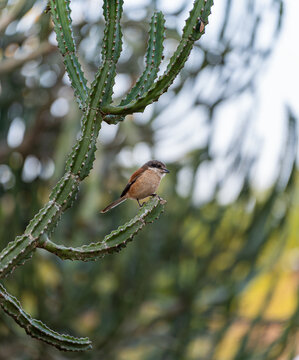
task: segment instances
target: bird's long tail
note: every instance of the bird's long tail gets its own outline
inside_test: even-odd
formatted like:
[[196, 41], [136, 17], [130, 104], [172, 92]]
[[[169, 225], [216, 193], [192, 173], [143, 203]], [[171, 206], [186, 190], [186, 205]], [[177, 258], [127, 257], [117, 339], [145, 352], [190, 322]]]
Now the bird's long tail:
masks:
[[108, 211], [117, 206], [126, 200], [126, 197], [122, 197], [120, 198], [115, 201], [111, 203], [106, 207], [102, 210], [101, 209], [101, 213], [104, 213]]

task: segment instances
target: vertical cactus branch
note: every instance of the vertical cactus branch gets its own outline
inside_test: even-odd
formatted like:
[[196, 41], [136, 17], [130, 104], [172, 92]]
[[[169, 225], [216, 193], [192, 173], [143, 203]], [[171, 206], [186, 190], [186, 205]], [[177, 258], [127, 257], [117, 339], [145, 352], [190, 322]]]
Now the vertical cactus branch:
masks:
[[59, 49], [63, 57], [64, 62], [70, 81], [75, 93], [76, 99], [80, 108], [84, 108], [88, 93], [87, 82], [76, 54], [76, 49], [73, 36], [71, 25], [70, 7], [69, 6], [70, 0], [50, 0], [49, 4], [52, 16], [55, 31]]
[[165, 20], [163, 14], [160, 12], [156, 12], [153, 16], [151, 21], [150, 28], [148, 46], [146, 56], [146, 66], [142, 74], [135, 85], [130, 91], [125, 98], [121, 101], [120, 106], [124, 106], [134, 100], [136, 97], [140, 98], [152, 85], [157, 76], [159, 69], [160, 64], [162, 60], [163, 52], [164, 28]]
[[[123, 4], [123, 0], [114, 1], [104, 0], [103, 6], [103, 10], [105, 19], [107, 25], [105, 29], [102, 50], [102, 60], [105, 67], [105, 64], [108, 68], [108, 73], [106, 85], [107, 89], [102, 95], [101, 104], [110, 104], [112, 100], [113, 86], [116, 73], [116, 65], [120, 56], [121, 51], [122, 47], [122, 35], [120, 23], [120, 19], [122, 14]], [[95, 96], [92, 106], [97, 107], [98, 105], [99, 99]]]
[[[162, 93], [166, 91], [184, 65], [194, 43], [203, 34], [213, 0], [196, 0], [185, 26], [182, 39], [164, 74], [155, 82], [162, 58], [164, 29], [164, 18], [161, 12], [154, 13], [151, 21], [145, 69], [136, 84], [118, 106], [111, 106], [117, 64], [122, 46], [122, 35], [120, 22], [124, 0], [104, 0], [103, 11], [106, 24], [102, 49], [102, 63], [89, 90], [77, 56], [72, 32], [69, 0], [50, 0], [49, 3], [60, 52], [64, 58], [64, 63], [74, 89], [77, 102], [84, 111], [80, 136], [67, 159], [65, 173], [51, 192], [48, 202], [29, 223], [23, 235], [19, 236], [0, 252], [0, 277], [4, 277], [29, 258], [37, 247], [43, 248], [64, 259], [77, 260], [94, 260], [106, 254], [122, 249], [144, 225], [151, 222], [158, 217], [163, 210], [165, 201], [154, 197], [144, 206], [134, 218], [105, 237], [104, 240], [77, 248], [70, 248], [57, 245], [48, 238], [66, 209], [72, 206], [78, 192], [80, 183], [89, 173], [93, 165], [98, 135], [103, 119], [109, 123], [121, 121], [124, 115], [137, 111], [143, 111], [148, 104], [157, 100]], [[74, 351], [82, 351], [91, 347], [89, 339], [81, 339], [56, 333], [41, 322], [33, 319], [25, 313], [17, 299], [8, 294], [4, 287], [0, 283], [0, 305], [28, 334], [63, 350]]]
[[87, 110], [82, 122], [81, 136], [70, 155], [67, 161], [67, 165], [66, 169], [73, 177], [77, 177], [81, 181], [90, 173], [94, 159], [96, 147], [96, 143], [102, 120], [103, 120], [100, 109], [98, 105], [102, 103], [107, 104], [111, 102], [113, 88], [116, 71], [116, 64], [120, 54], [122, 44], [121, 40], [120, 19], [122, 11], [122, 0], [117, 1], [109, 1], [109, 5], [104, 1], [104, 13], [106, 21], [106, 27], [102, 55], [103, 63], [96, 75], [92, 84], [87, 104]]

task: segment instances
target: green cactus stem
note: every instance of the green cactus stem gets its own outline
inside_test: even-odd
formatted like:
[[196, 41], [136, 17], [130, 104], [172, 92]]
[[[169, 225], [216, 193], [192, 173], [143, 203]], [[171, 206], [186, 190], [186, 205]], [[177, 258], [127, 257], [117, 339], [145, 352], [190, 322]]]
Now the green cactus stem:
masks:
[[71, 25], [71, 14], [69, 5], [71, 1], [67, 0], [60, 1], [50, 0], [48, 5], [51, 12], [54, 28], [59, 49], [63, 57], [65, 67], [75, 93], [75, 96], [80, 108], [84, 108], [88, 93], [87, 81], [81, 68], [81, 66], [76, 54], [76, 50]]
[[39, 242], [38, 247], [43, 248], [46, 250], [55, 254], [62, 259], [89, 261], [92, 260], [96, 260], [106, 254], [110, 254], [119, 251], [126, 246], [127, 243], [132, 240], [135, 235], [147, 224], [152, 222], [159, 217], [164, 210], [164, 205], [166, 201], [158, 197], [154, 197], [143, 206], [135, 217], [128, 222], [121, 226], [116, 230], [113, 231], [101, 241], [96, 243], [93, 243], [76, 248], [66, 247], [61, 245], [57, 245], [51, 241], [46, 237]]
[[[123, 121], [126, 114], [144, 110], [146, 106], [159, 98], [161, 94], [167, 90], [184, 65], [195, 41], [199, 39], [204, 32], [213, 2], [212, 0], [196, 0], [184, 27], [183, 36], [176, 51], [171, 58], [165, 73], [155, 82], [163, 54], [164, 18], [162, 12], [155, 12], [152, 18], [150, 27], [145, 69], [137, 82], [118, 106], [112, 106], [113, 87], [116, 74], [116, 67], [122, 48], [122, 35], [120, 22], [124, 0], [104, 0], [103, 8], [105, 27], [102, 50], [102, 62], [89, 89], [77, 55], [71, 25], [70, 0], [50, 0], [47, 7], [51, 12], [59, 49], [64, 59], [64, 63], [73, 88], [76, 100], [84, 113], [81, 124], [80, 136], [73, 147], [67, 159], [65, 173], [51, 192], [48, 202], [29, 223], [23, 234], [10, 243], [0, 253], [0, 278], [9, 274], [31, 256], [34, 250], [39, 247], [55, 254], [63, 259], [80, 260], [94, 260], [106, 254], [121, 250], [147, 223], [153, 222], [163, 210], [165, 201], [159, 198], [152, 198], [139, 212], [134, 218], [105, 237], [102, 241], [77, 248], [70, 248], [55, 244], [49, 238], [63, 213], [70, 207], [76, 199], [80, 184], [89, 174], [94, 162], [97, 141], [102, 121], [113, 124]], [[91, 348], [90, 341], [86, 338], [78, 339], [71, 336], [58, 334], [39, 321], [33, 319], [25, 313], [17, 299], [7, 293], [0, 283], [0, 306], [30, 335], [63, 350], [72, 351], [82, 351]]]
[[165, 28], [164, 29], [165, 20], [163, 14], [160, 12], [158, 12], [153, 15], [150, 26], [148, 46], [146, 56], [146, 66], [142, 74], [138, 80], [135, 85], [121, 102], [119, 106], [123, 106], [128, 104], [135, 99], [141, 97], [149, 88], [153, 83], [157, 76], [162, 59], [163, 55], [163, 44]]
[[0, 283], [0, 304], [4, 311], [16, 321], [21, 327], [25, 329], [26, 333], [33, 337], [48, 343], [56, 347], [61, 350], [70, 351], [83, 351], [91, 349], [91, 341], [87, 338], [78, 338], [71, 336], [57, 333], [41, 322], [41, 321], [33, 319], [32, 317], [23, 310], [18, 300], [7, 292], [5, 288]]

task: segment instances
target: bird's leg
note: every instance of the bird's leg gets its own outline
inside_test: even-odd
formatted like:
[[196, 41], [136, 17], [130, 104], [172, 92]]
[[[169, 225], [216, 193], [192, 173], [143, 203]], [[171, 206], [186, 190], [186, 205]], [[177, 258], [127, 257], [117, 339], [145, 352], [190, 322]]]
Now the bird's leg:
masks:
[[141, 207], [145, 204], [144, 203], [140, 204], [139, 199], [136, 199], [140, 208]]

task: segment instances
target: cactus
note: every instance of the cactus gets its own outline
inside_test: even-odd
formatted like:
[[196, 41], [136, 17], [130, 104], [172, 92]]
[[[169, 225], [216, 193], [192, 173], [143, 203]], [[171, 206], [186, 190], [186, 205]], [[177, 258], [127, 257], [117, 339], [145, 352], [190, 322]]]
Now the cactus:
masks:
[[[65, 67], [71, 82], [76, 100], [84, 113], [81, 125], [81, 135], [75, 144], [66, 161], [65, 173], [50, 194], [49, 201], [29, 223], [23, 234], [7, 245], [0, 254], [0, 277], [6, 276], [30, 257], [36, 248], [43, 248], [64, 259], [89, 261], [122, 249], [144, 225], [154, 221], [163, 210], [165, 201], [157, 197], [150, 200], [142, 207], [134, 218], [105, 237], [104, 240], [77, 248], [68, 247], [57, 245], [49, 239], [62, 214], [70, 207], [76, 198], [81, 181], [88, 176], [95, 158], [96, 144], [102, 121], [114, 124], [124, 120], [125, 115], [142, 111], [151, 103], [158, 100], [161, 94], [165, 93], [184, 65], [195, 41], [200, 38], [208, 21], [213, 0], [196, 0], [184, 27], [182, 38], [163, 75], [156, 79], [162, 57], [164, 33], [164, 18], [162, 12], [155, 12], [151, 19], [145, 69], [135, 85], [118, 105], [112, 104], [113, 86], [116, 73], [116, 66], [122, 49], [122, 35], [120, 21], [124, 0], [104, 0], [103, 11], [106, 24], [102, 49], [102, 63], [95, 76], [94, 80], [89, 88], [77, 55], [71, 25], [70, 0], [49, 0], [48, 9], [51, 13], [59, 49], [63, 57]], [[0, 305], [29, 335], [44, 341], [62, 350], [71, 351], [82, 351], [92, 347], [88, 338], [77, 338], [66, 335], [61, 335], [50, 329], [40, 321], [33, 319], [22, 309], [18, 300], [9, 294], [0, 283]]]

